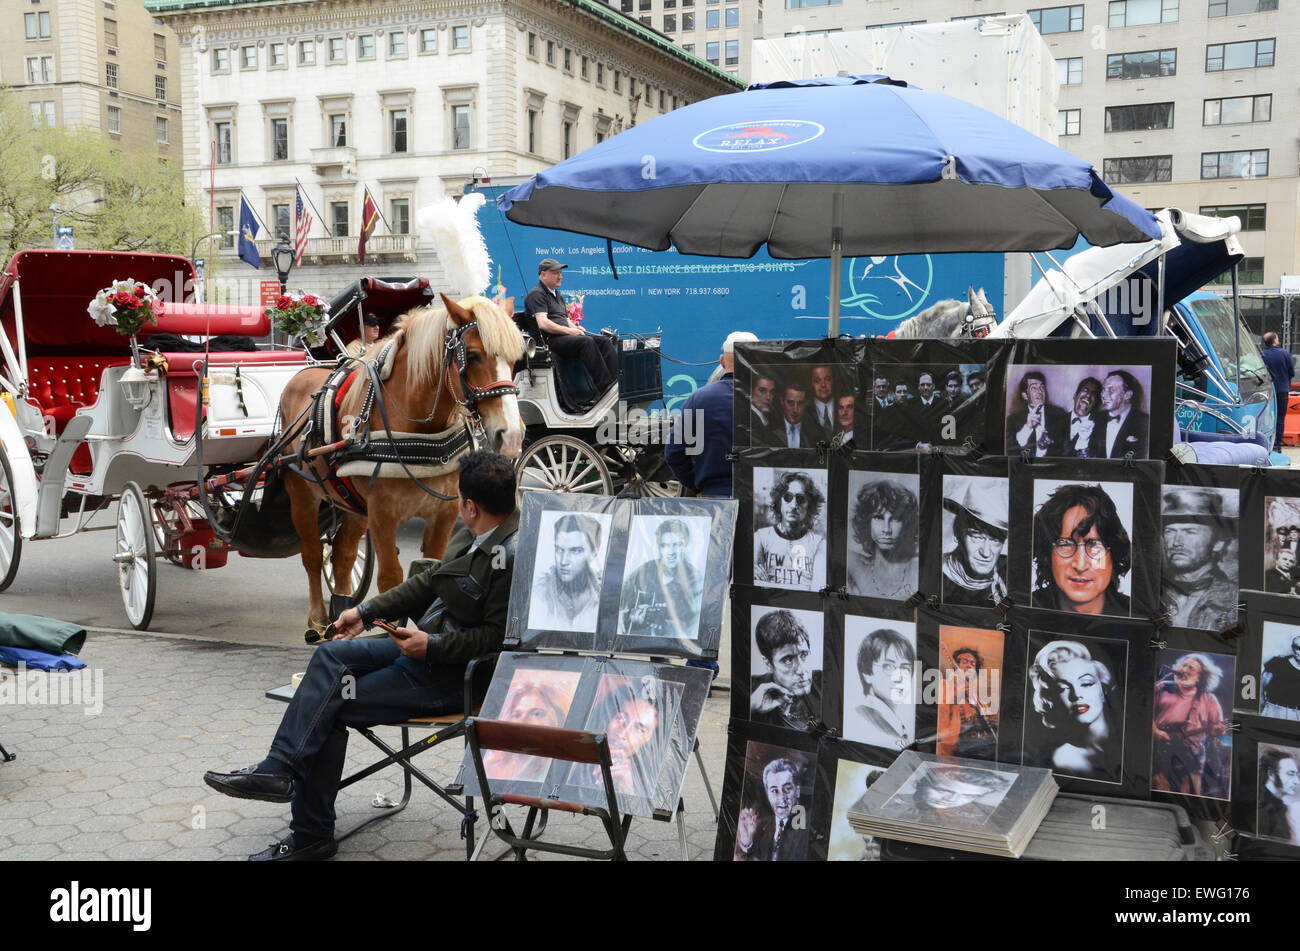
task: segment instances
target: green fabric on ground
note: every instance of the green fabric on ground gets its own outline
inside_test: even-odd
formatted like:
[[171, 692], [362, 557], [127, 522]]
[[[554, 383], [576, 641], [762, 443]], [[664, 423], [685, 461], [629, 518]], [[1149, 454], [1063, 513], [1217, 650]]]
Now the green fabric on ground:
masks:
[[55, 655], [65, 653], [78, 654], [87, 638], [85, 629], [73, 623], [44, 617], [0, 612], [0, 645], [44, 651]]

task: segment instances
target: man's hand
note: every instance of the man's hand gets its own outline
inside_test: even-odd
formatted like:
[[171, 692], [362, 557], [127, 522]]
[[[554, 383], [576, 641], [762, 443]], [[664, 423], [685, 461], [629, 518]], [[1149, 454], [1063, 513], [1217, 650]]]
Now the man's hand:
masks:
[[364, 632], [365, 628], [358, 608], [352, 607], [343, 612], [334, 623], [335, 632], [334, 639], [351, 639]]
[[768, 683], [759, 686], [751, 696], [751, 711], [755, 714], [764, 714], [775, 710], [792, 697], [791, 693], [784, 688], [774, 683]]
[[736, 843], [742, 852], [748, 853], [753, 845], [759, 821], [756, 810], [752, 808], [746, 808], [741, 810], [738, 818]]
[[581, 336], [586, 335], [586, 331], [581, 326], [575, 325], [571, 325], [569, 329], [569, 334], [572, 335]]
[[397, 645], [404, 656], [414, 659], [422, 659], [427, 655], [429, 635], [422, 630], [409, 628], [398, 628], [395, 633], [389, 632], [390, 639]]

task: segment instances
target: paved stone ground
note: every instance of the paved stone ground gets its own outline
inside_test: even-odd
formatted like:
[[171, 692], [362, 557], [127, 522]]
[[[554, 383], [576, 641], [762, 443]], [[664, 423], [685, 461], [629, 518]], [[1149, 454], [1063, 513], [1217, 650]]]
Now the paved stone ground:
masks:
[[[260, 850], [288, 831], [288, 806], [221, 797], [201, 782], [204, 771], [236, 769], [262, 759], [285, 707], [262, 696], [267, 687], [285, 683], [308, 660], [301, 649], [247, 646], [200, 640], [91, 631], [81, 656], [92, 669], [103, 670], [103, 713], [90, 717], [80, 705], [0, 705], [0, 742], [18, 759], [0, 765], [0, 860], [236, 860]], [[406, 810], [344, 841], [336, 860], [464, 860], [459, 815], [418, 783]], [[696, 762], [692, 761], [684, 792], [689, 858], [695, 861], [712, 858], [716, 824]], [[377, 792], [393, 800], [401, 799], [401, 771], [393, 767], [344, 790], [337, 801], [341, 829], [370, 813]], [[727, 695], [716, 691], [706, 705], [700, 732], [701, 751], [715, 792], [720, 792], [726, 733]], [[635, 819], [627, 848], [632, 859], [680, 859], [676, 825]], [[605, 839], [598, 820], [556, 814], [546, 835], [550, 839], [595, 847]], [[454, 739], [419, 756], [415, 762], [438, 782], [453, 780], [465, 746]], [[349, 745], [348, 770], [376, 760], [381, 754], [358, 736]], [[395, 728], [381, 728], [380, 736], [396, 746], [401, 736]], [[499, 853], [499, 842], [489, 842], [485, 857]]]

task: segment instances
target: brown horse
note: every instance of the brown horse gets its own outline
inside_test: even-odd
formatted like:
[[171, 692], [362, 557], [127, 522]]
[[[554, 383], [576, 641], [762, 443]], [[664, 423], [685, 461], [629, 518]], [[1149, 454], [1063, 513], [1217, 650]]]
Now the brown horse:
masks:
[[[513, 365], [523, 354], [523, 338], [511, 319], [512, 301], [504, 311], [482, 296], [456, 302], [442, 295], [443, 306], [432, 305], [410, 311], [395, 321], [392, 334], [373, 345], [364, 359], [372, 365], [383, 360], [383, 370], [391, 367], [373, 401], [368, 427], [371, 440], [384, 440], [389, 429], [397, 440], [442, 433], [444, 438], [460, 440], [465, 429], [477, 445], [517, 458], [521, 448], [523, 429], [513, 382]], [[338, 506], [345, 516], [334, 538], [331, 562], [336, 594], [351, 594], [351, 575], [360, 541], [368, 527], [377, 559], [377, 584], [381, 593], [402, 582], [396, 542], [396, 527], [412, 517], [424, 517], [423, 555], [434, 559], [442, 555], [459, 512], [457, 458], [470, 448], [466, 444], [447, 462], [384, 462], [375, 478], [376, 461], [355, 460], [332, 470], [329, 454], [303, 459], [302, 475], [288, 470], [285, 475], [294, 526], [302, 541], [302, 560], [310, 582], [309, 634], [327, 632], [330, 624], [322, 598], [323, 547], [318, 528], [319, 503], [323, 498]], [[314, 367], [299, 372], [281, 393], [280, 418], [286, 428], [311, 417], [313, 398], [330, 377], [331, 367]], [[369, 373], [363, 366], [334, 406], [336, 438], [345, 438], [365, 413]], [[301, 452], [303, 438], [319, 440], [319, 434], [298, 435], [285, 449]], [[340, 486], [339, 475], [350, 477]]]

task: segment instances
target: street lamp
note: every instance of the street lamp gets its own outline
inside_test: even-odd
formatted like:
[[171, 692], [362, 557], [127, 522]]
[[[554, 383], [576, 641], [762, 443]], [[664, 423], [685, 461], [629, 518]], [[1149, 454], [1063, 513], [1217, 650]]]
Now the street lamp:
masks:
[[287, 281], [294, 262], [294, 248], [289, 244], [285, 235], [281, 233], [277, 243], [270, 253], [279, 279], [281, 296], [287, 293]]
[[70, 209], [63, 209], [61, 210], [57, 202], [52, 204], [49, 209], [52, 213], [52, 247], [57, 247], [58, 243], [58, 230], [57, 221], [59, 217], [76, 211], [88, 205], [104, 203], [105, 198], [101, 197], [83, 202]]

